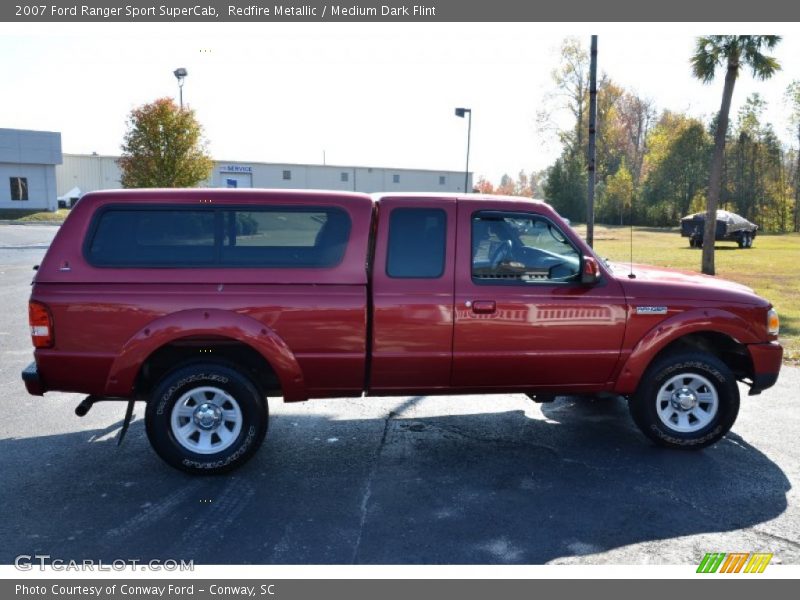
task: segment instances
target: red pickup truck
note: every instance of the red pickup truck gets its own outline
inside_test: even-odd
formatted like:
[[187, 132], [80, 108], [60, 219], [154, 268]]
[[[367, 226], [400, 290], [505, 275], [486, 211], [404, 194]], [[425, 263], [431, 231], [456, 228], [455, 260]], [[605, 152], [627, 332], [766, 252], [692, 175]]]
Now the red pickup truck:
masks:
[[89, 394], [75, 411], [82, 416], [99, 400], [127, 400], [126, 429], [135, 400], [147, 401], [145, 428], [155, 451], [173, 467], [196, 473], [224, 472], [242, 464], [256, 452], [268, 429], [267, 397], [282, 396], [286, 403], [328, 397], [519, 392], [545, 402], [557, 395], [612, 395], [628, 397], [634, 422], [658, 445], [697, 449], [717, 442], [732, 427], [740, 406], [737, 379], [749, 384], [751, 396], [776, 383], [781, 364], [777, 314], [769, 303], [742, 285], [689, 273], [638, 266], [632, 272], [603, 262], [546, 203], [522, 198], [433, 194], [369, 195], [340, 192], [188, 189], [108, 191], [86, 194], [59, 230], [35, 277], [28, 311], [36, 360], [21, 374], [29, 393], [39, 396], [50, 390]]

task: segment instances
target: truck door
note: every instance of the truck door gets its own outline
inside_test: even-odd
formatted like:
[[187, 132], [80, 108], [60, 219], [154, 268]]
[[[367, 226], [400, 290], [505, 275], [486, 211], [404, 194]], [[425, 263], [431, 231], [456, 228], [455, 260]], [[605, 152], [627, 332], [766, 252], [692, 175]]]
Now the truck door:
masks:
[[378, 222], [372, 276], [372, 307], [371, 362], [368, 389], [371, 394], [400, 392], [407, 393], [436, 391], [449, 388], [452, 359], [453, 311], [456, 232], [456, 200], [452, 198], [387, 198], [380, 199], [378, 207]]
[[529, 203], [461, 201], [458, 208], [458, 253], [456, 271], [453, 386], [460, 389], [534, 391], [540, 389], [565, 387], [591, 390], [608, 381], [618, 361], [625, 328], [625, 303], [620, 284], [608, 275], [594, 285], [580, 284], [582, 250], [558, 225]]

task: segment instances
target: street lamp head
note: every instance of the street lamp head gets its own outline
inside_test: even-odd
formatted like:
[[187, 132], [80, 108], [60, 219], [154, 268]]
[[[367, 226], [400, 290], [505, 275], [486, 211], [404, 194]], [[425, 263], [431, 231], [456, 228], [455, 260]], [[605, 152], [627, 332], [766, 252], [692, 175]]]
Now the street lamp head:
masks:
[[183, 102], [182, 89], [184, 84], [184, 80], [188, 73], [186, 68], [181, 67], [174, 70], [173, 73], [176, 78], [178, 82], [180, 98], [180, 108], [183, 109]]
[[464, 189], [464, 193], [468, 193], [469, 173], [469, 156], [471, 132], [471, 108], [459, 107], [455, 109], [455, 114], [457, 117], [464, 118], [469, 112], [467, 139], [467, 149], [465, 173]]

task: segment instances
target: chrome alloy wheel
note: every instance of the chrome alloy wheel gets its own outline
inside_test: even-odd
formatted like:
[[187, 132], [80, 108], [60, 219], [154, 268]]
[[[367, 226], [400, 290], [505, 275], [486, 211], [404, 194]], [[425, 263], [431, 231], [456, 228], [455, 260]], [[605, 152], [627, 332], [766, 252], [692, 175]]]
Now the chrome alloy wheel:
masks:
[[228, 392], [216, 387], [197, 387], [183, 394], [173, 406], [170, 423], [172, 433], [179, 444], [189, 451], [199, 454], [214, 454], [223, 451], [233, 444], [241, 432], [243, 420], [242, 412], [238, 403]]
[[664, 425], [675, 432], [686, 433], [696, 432], [707, 426], [717, 414], [719, 407], [719, 397], [715, 387], [707, 378], [695, 373], [685, 373], [672, 377], [661, 386], [656, 397], [656, 407], [658, 416]]

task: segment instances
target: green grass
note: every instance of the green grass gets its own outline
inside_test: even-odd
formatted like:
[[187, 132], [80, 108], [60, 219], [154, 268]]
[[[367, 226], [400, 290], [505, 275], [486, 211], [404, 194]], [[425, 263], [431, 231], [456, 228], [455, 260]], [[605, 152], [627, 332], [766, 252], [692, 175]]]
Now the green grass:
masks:
[[48, 211], [35, 213], [16, 219], [17, 221], [22, 222], [62, 223], [69, 213], [69, 209], [58, 209], [57, 211], [53, 212]]
[[[784, 348], [786, 361], [793, 364], [800, 364], [800, 268], [800, 233], [779, 235], [757, 235], [752, 249], [742, 250], [733, 242], [717, 242], [715, 256], [716, 276], [750, 286], [760, 295], [771, 301], [780, 315], [781, 323], [780, 341]], [[636, 227], [633, 233], [633, 262], [683, 269], [700, 272], [701, 250], [688, 247], [688, 238], [681, 238], [677, 229], [664, 229]], [[630, 231], [628, 227], [595, 226], [595, 248], [597, 253], [614, 261], [627, 262], [630, 257]], [[577, 226], [576, 230], [583, 236], [585, 232], [585, 226]]]
[[0, 209], [0, 220], [16, 220], [29, 215], [35, 214], [38, 210], [12, 209]]

